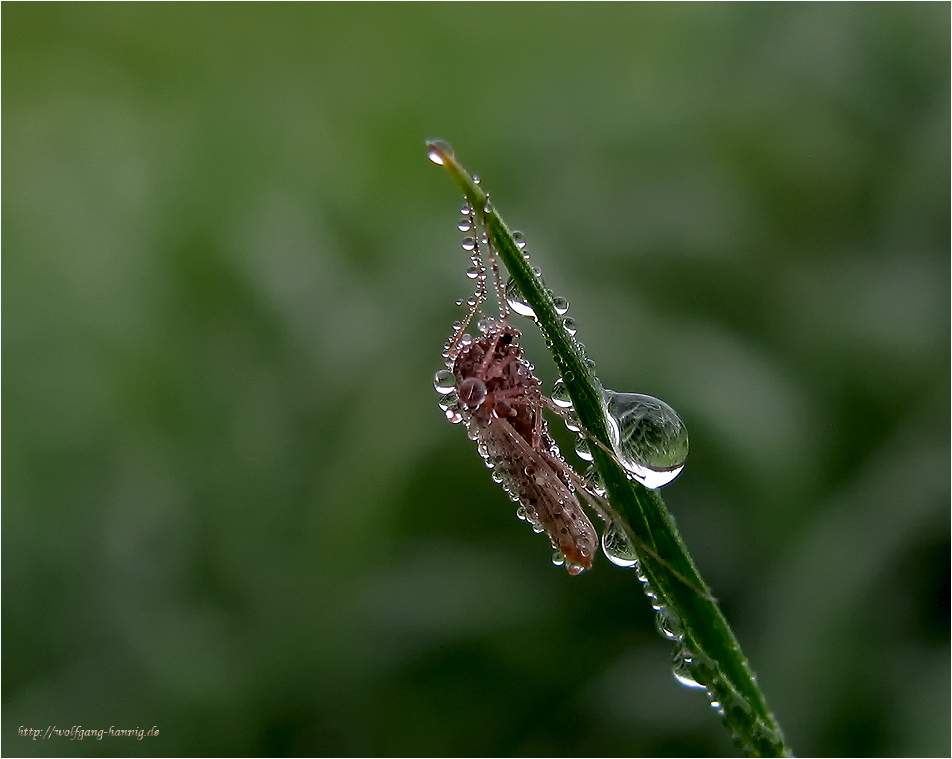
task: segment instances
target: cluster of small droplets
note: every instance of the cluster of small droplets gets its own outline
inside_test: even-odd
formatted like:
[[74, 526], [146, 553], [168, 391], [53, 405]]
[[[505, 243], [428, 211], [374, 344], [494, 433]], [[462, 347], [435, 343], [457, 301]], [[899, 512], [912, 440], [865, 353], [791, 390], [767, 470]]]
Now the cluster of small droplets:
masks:
[[[462, 249], [470, 254], [471, 262], [465, 273], [468, 278], [479, 281], [477, 288], [477, 294], [482, 290], [485, 276], [476, 238], [468, 234], [461, 242]], [[467, 201], [460, 208], [461, 217], [457, 225], [460, 232], [465, 233], [476, 232], [476, 223], [473, 210]], [[472, 307], [475, 302], [475, 297], [465, 301], [467, 307]], [[464, 302], [460, 301], [460, 306]]]

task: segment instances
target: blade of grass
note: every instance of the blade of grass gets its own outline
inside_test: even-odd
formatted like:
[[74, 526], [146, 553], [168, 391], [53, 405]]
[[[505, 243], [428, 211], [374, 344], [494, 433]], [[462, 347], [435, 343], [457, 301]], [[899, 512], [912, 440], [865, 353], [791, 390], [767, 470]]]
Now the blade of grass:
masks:
[[737, 745], [752, 756], [788, 756], [792, 754], [728, 623], [700, 575], [659, 493], [631, 480], [613, 456], [609, 455], [610, 441], [600, 385], [579, 343], [569, 334], [543, 282], [530, 265], [486, 193], [456, 159], [449, 145], [438, 140], [426, 143], [430, 160], [447, 168], [468, 202], [485, 224], [492, 243], [528, 305], [532, 308], [583, 428], [600, 443], [591, 447], [593, 462], [604, 483], [608, 501], [619, 516], [639, 555], [639, 575], [645, 590], [668, 629], [676, 628], [674, 667], [677, 678], [688, 687], [704, 688]]

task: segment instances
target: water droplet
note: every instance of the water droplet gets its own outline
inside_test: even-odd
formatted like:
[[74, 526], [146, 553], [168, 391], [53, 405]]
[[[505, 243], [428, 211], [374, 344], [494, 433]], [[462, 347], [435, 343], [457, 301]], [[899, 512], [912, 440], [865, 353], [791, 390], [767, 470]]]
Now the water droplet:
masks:
[[717, 676], [717, 671], [712, 661], [703, 654], [699, 655], [696, 654], [691, 657], [690, 669], [692, 679], [704, 687], [710, 686], [714, 681]]
[[553, 302], [556, 312], [560, 315], [564, 315], [568, 311], [569, 305], [565, 298], [558, 296], [553, 297]]
[[493, 213], [494, 210], [488, 195], [487, 196], [483, 208], [484, 214], [488, 214]]
[[476, 247], [476, 242], [474, 238], [470, 237], [465, 237], [461, 243], [462, 249], [468, 251], [473, 251]]
[[[650, 590], [650, 585], [647, 576], [644, 571], [639, 562], [635, 567], [636, 575], [638, 579], [646, 588]], [[649, 593], [646, 589], [646, 595], [653, 597], [653, 593]]]
[[521, 315], [531, 318], [535, 318], [535, 313], [525, 300], [519, 288], [514, 279], [510, 278], [507, 282], [505, 288], [505, 293], [508, 304], [512, 310]]
[[474, 265], [470, 265], [472, 266], [468, 267], [465, 273], [468, 278], [473, 279], [477, 279], [479, 276], [479, 269]]
[[567, 389], [562, 378], [558, 378], [554, 384], [551, 393], [551, 399], [556, 406], [566, 409], [572, 408], [572, 401]]
[[456, 379], [454, 373], [446, 368], [437, 372], [434, 376], [434, 387], [437, 392], [442, 395], [447, 395], [453, 392], [456, 386]]
[[618, 521], [611, 521], [606, 527], [602, 535], [602, 549], [607, 558], [613, 563], [621, 567], [632, 567], [638, 565], [638, 557], [631, 540], [623, 526]]
[[482, 182], [481, 181], [478, 175], [473, 175], [472, 178], [473, 183], [478, 185]]
[[472, 214], [472, 210], [468, 202], [464, 202], [460, 208], [461, 215], [465, 216], [469, 216]]
[[577, 330], [574, 320], [570, 317], [565, 317], [563, 320], [563, 326], [567, 333], [573, 336], [576, 334]]
[[525, 248], [526, 244], [526, 239], [524, 234], [520, 231], [513, 231], [512, 236], [518, 248], [521, 249]]
[[587, 440], [584, 436], [580, 436], [577, 441], [575, 447], [576, 456], [585, 461], [590, 462], [593, 460], [593, 455], [589, 447]]
[[602, 478], [599, 472], [594, 466], [590, 466], [586, 471], [585, 478], [592, 489], [597, 495], [604, 497], [606, 492]]
[[681, 648], [676, 653], [674, 657], [673, 668], [673, 673], [678, 682], [686, 687], [695, 689], [704, 688], [704, 685], [696, 681], [692, 675], [693, 655], [687, 649]]
[[681, 631], [681, 622], [676, 612], [666, 606], [657, 611], [656, 618], [656, 626], [660, 634], [664, 637], [672, 641], [680, 643], [684, 637]]
[[472, 228], [472, 224], [469, 218], [464, 218], [459, 221], [458, 226], [459, 231], [464, 232], [469, 232]]
[[581, 427], [575, 414], [574, 411], [569, 411], [563, 418], [564, 425], [568, 431], [578, 433], [581, 431]]
[[553, 565], [558, 566], [563, 566], [565, 563], [565, 558], [563, 554], [559, 551], [555, 551], [552, 557], [552, 561]]
[[516, 516], [519, 520], [523, 521], [527, 521], [527, 514], [526, 510], [524, 506], [520, 505], [516, 510]]
[[659, 399], [647, 395], [615, 392], [604, 389], [603, 400], [608, 418], [613, 447], [621, 465], [646, 487], [654, 489], [669, 483], [682, 471], [688, 451], [688, 433], [682, 421], [674, 409]]
[[476, 409], [482, 404], [487, 395], [487, 389], [485, 383], [477, 377], [468, 377], [459, 384], [457, 391], [460, 400], [467, 409]]
[[427, 143], [428, 152], [427, 153], [429, 160], [437, 165], [444, 165], [444, 156], [453, 157], [453, 151], [450, 145], [444, 141], [440, 140], [435, 140]]
[[463, 416], [458, 410], [454, 409], [446, 409], [445, 414], [446, 418], [453, 424], [457, 424], [463, 421]]
[[586, 569], [583, 565], [575, 563], [569, 563], [565, 566], [569, 574], [575, 576], [582, 573]]

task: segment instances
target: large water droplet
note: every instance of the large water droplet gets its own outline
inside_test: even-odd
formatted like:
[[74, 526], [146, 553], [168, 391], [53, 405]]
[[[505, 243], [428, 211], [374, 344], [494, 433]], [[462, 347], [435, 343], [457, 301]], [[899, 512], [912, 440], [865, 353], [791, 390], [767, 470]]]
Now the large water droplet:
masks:
[[476, 242], [474, 238], [470, 237], [465, 237], [461, 243], [462, 249], [469, 252], [473, 251], [476, 247]]
[[512, 310], [521, 315], [531, 318], [535, 318], [535, 314], [533, 310], [526, 301], [514, 279], [510, 278], [507, 282], [505, 288], [505, 293], [508, 304]]
[[639, 481], [647, 487], [654, 489], [669, 483], [682, 471], [688, 452], [688, 436], [686, 428], [679, 416], [669, 405], [652, 396], [603, 390], [603, 400], [608, 418], [613, 446], [620, 463]]
[[525, 235], [520, 231], [516, 230], [512, 232], [513, 241], [514, 240], [517, 247], [521, 249], [525, 248], [526, 244], [526, 240]]
[[602, 549], [608, 559], [618, 566], [626, 568], [636, 566], [638, 562], [638, 557], [631, 540], [622, 525], [616, 521], [610, 521], [604, 530], [602, 536]]
[[560, 296], [554, 296], [553, 299], [553, 304], [557, 313], [560, 315], [564, 315], [568, 311], [569, 305], [566, 299]]
[[456, 379], [454, 373], [446, 368], [437, 372], [434, 377], [434, 387], [437, 392], [442, 395], [446, 395], [453, 392], [456, 386]]
[[427, 153], [429, 160], [437, 165], [444, 165], [444, 155], [451, 157], [453, 156], [453, 151], [450, 145], [444, 141], [440, 140], [435, 140], [427, 143], [428, 152]]

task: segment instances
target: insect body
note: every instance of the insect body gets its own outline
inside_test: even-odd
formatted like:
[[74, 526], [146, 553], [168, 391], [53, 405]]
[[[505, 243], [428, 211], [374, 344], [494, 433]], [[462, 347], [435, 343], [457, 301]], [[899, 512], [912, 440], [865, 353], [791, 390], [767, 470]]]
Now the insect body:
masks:
[[[465, 302], [469, 309], [464, 319], [454, 325], [454, 333], [442, 351], [447, 367], [436, 374], [433, 386], [444, 397], [440, 405], [451, 422], [464, 424], [495, 479], [520, 506], [516, 514], [549, 537], [556, 554], [552, 562], [565, 565], [571, 575], [590, 568], [600, 540], [579, 499], [583, 499], [607, 523], [602, 540], [607, 557], [620, 566], [640, 566], [636, 551], [648, 556], [704, 599], [716, 601], [708, 591], [669, 563], [629, 529], [608, 501], [564, 460], [554, 440], [549, 435], [542, 409], [547, 407], [564, 416], [564, 405], [544, 397], [531, 364], [524, 359], [518, 341], [521, 333], [509, 325], [510, 306], [525, 316], [534, 316], [528, 305], [515, 298], [510, 301], [502, 281], [497, 254], [487, 231], [486, 215], [492, 212], [487, 194], [480, 214], [467, 202], [462, 206], [459, 230], [471, 234], [460, 244], [473, 258], [466, 275], [477, 281], [474, 295]], [[477, 321], [478, 334], [475, 338], [466, 332], [487, 299], [487, 269], [491, 272], [499, 313], [498, 318], [482, 317]], [[569, 429], [577, 430], [642, 482], [648, 479], [640, 469], [623, 464], [605, 443], [577, 425]], [[646, 406], [646, 397], [614, 393], [614, 405], [624, 407], [626, 415], [642, 421], [631, 409]], [[439, 166], [452, 161], [452, 150], [444, 143], [430, 142], [430, 159]], [[670, 470], [671, 444], [661, 449], [666, 467], [652, 468], [654, 458], [645, 466], [653, 472]], [[526, 242], [519, 232], [511, 233], [516, 247], [523, 248]], [[628, 444], [633, 432], [618, 430], [618, 438]], [[628, 462], [641, 466], [641, 451]]]
[[455, 383], [458, 405], [456, 410], [486, 462], [494, 471], [494, 477], [520, 506], [520, 514], [538, 531], [546, 531], [561, 564], [564, 560], [569, 573], [576, 574], [590, 567], [599, 542], [595, 529], [579, 503], [570, 469], [548, 431], [542, 412], [545, 402], [532, 366], [522, 356], [518, 331], [503, 320], [481, 319], [479, 336], [474, 339], [464, 334], [448, 358]]
[[[564, 565], [572, 575], [591, 567], [599, 537], [580, 503], [578, 493], [584, 482], [565, 461], [548, 431], [542, 411], [550, 402], [542, 395], [540, 382], [534, 375], [532, 365], [524, 359], [518, 341], [521, 333], [509, 325], [509, 308], [499, 270], [496, 253], [477, 214], [467, 203], [460, 211], [465, 215], [459, 226], [475, 235], [464, 240], [461, 247], [470, 252], [473, 264], [467, 274], [476, 279], [476, 292], [468, 302], [469, 310], [465, 319], [459, 322], [443, 353], [447, 369], [437, 373], [435, 386], [445, 397], [442, 406], [451, 422], [464, 422], [493, 476], [519, 506], [518, 515], [530, 523], [535, 531], [548, 534], [556, 554], [552, 561]], [[478, 320], [478, 337], [464, 333], [487, 298], [487, 260], [499, 306], [499, 318], [484, 317]]]

